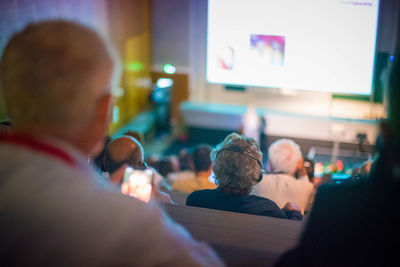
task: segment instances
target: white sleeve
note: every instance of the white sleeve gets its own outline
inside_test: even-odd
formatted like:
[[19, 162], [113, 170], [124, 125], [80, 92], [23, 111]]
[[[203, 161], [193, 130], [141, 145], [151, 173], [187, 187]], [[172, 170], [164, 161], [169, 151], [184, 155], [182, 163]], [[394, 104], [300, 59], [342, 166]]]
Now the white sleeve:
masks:
[[131, 248], [137, 251], [131, 253], [131, 256], [136, 255], [134, 263], [139, 266], [224, 266], [223, 262], [209, 246], [203, 242], [199, 242], [193, 239], [189, 233], [181, 226], [174, 222], [163, 212], [156, 206], [149, 204], [139, 212], [134, 213], [139, 215], [134, 225], [139, 229], [131, 229], [132, 233], [132, 239], [127, 242], [134, 244]]
[[173, 255], [171, 255], [171, 266], [225, 266], [221, 259], [217, 255], [206, 243], [197, 241], [193, 239], [189, 233], [180, 225], [176, 223], [166, 215], [163, 216], [164, 223], [169, 232], [171, 242], [172, 243], [168, 245], [168, 249], [174, 248]]
[[304, 176], [300, 176], [297, 180], [304, 181], [309, 181], [309, 179], [308, 175], [302, 175]]

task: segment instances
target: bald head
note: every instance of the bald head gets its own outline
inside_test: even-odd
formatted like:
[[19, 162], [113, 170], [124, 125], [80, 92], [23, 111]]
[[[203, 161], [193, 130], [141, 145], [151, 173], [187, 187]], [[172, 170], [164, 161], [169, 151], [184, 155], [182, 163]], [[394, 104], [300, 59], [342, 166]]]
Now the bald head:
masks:
[[106, 149], [104, 161], [104, 165], [106, 172], [113, 173], [123, 165], [126, 164], [133, 166], [143, 166], [143, 161], [144, 153], [142, 145], [134, 138], [130, 136], [122, 136], [117, 138], [109, 143]]
[[96, 106], [101, 96], [109, 92], [114, 60], [107, 45], [96, 32], [77, 23], [59, 20], [54, 20], [29, 25], [22, 31], [14, 35], [9, 42], [0, 61], [0, 79], [1, 87], [8, 113], [16, 129], [23, 131], [36, 131], [40, 134], [49, 129], [58, 132], [70, 131], [85, 125], [95, 116]]

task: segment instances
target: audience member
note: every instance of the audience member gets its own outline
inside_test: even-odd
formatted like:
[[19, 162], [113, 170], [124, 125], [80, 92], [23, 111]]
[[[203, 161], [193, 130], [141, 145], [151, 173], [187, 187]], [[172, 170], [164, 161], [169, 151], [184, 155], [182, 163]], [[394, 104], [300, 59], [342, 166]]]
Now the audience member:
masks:
[[186, 171], [170, 173], [167, 178], [172, 186], [173, 189], [186, 193], [191, 193], [194, 191], [205, 189], [214, 189], [217, 187], [216, 184], [209, 181], [209, 178], [211, 174], [212, 166], [211, 158], [210, 157], [211, 147], [207, 145], [199, 145], [194, 148], [192, 153], [192, 157], [195, 170], [194, 172]]
[[103, 146], [100, 153], [92, 158], [92, 162], [97, 169], [98, 169], [99, 173], [105, 172], [104, 163], [103, 158], [104, 160], [105, 151], [108, 144], [111, 140], [110, 136], [107, 135], [104, 139], [104, 144], [100, 143], [98, 144]]
[[97, 143], [103, 141], [109, 122], [111, 96], [110, 91], [114, 66], [110, 50], [94, 31], [75, 23], [55, 20], [32, 24], [12, 37], [5, 49], [0, 64], [0, 85], [15, 132], [0, 137], [0, 188], [1, 218], [0, 266], [128, 266], [204, 266], [223, 265], [208, 247], [193, 240], [184, 229], [170, 220], [154, 204], [148, 204], [127, 196], [95, 186], [96, 173], [88, 162], [88, 155], [92, 153]]
[[399, 233], [400, 217], [397, 212], [400, 199], [400, 75], [399, 49], [392, 68], [389, 84], [389, 112], [387, 121], [381, 123], [381, 142], [377, 144], [379, 154], [372, 165], [369, 179], [352, 180], [346, 183], [324, 185], [319, 187], [309, 219], [299, 243], [296, 248], [290, 251], [281, 258], [278, 266], [400, 266], [397, 243], [399, 239]]
[[310, 182], [313, 183], [314, 183], [314, 169], [315, 165], [314, 161], [306, 157], [303, 160], [303, 165], [305, 169], [305, 170]]
[[163, 177], [167, 177], [169, 173], [176, 171], [174, 164], [169, 156], [162, 156], [158, 161], [156, 165], [157, 165], [156, 169]]
[[190, 153], [189, 149], [185, 148], [179, 151], [178, 157], [179, 163], [179, 167], [180, 171], [186, 171], [186, 170], [190, 171], [194, 171], [194, 166], [193, 162], [192, 153]]
[[157, 165], [159, 161], [160, 157], [160, 155], [158, 154], [151, 154], [153, 155], [148, 155], [145, 157], [145, 161], [147, 164], [149, 166], [156, 169], [158, 168], [158, 165]]
[[320, 179], [314, 176], [314, 168], [315, 164], [313, 160], [312, 160], [305, 156], [303, 164], [304, 167], [310, 182], [312, 183], [314, 187], [312, 195], [308, 201], [307, 205], [305, 209], [305, 212], [307, 212], [311, 210], [313, 201], [315, 196], [316, 188], [322, 184], [322, 179]]
[[141, 144], [143, 143], [142, 136], [141, 134], [135, 131], [127, 131], [122, 135], [129, 136], [130, 136], [134, 138]]
[[179, 156], [171, 154], [173, 155], [169, 155], [169, 158], [171, 162], [172, 166], [172, 172], [176, 172], [180, 170], [180, 166], [178, 157]]
[[[144, 160], [144, 151], [142, 145], [134, 138], [130, 136], [120, 136], [109, 143], [106, 148], [104, 155], [103, 163], [105, 170], [102, 176], [102, 180], [109, 180], [113, 184], [120, 187], [123, 182], [125, 169], [129, 166], [134, 168], [145, 169], [148, 167]], [[162, 176], [153, 169], [153, 185], [156, 191], [163, 188], [169, 190], [170, 187]], [[165, 195], [159, 191], [155, 196], [159, 197], [161, 193], [163, 197]], [[163, 199], [167, 198], [166, 195]]]
[[276, 203], [282, 209], [287, 202], [293, 202], [298, 205], [302, 214], [303, 214], [308, 205], [313, 193], [313, 185], [309, 180], [306, 170], [303, 164], [303, 158], [299, 146], [294, 141], [287, 139], [279, 139], [269, 146], [269, 163], [272, 173], [264, 175], [263, 180], [254, 187], [252, 194], [270, 199]]
[[256, 108], [253, 104], [249, 104], [251, 105], [248, 105], [246, 113], [243, 115], [242, 120], [242, 125], [241, 130], [242, 134], [250, 138], [252, 138], [257, 142], [259, 143], [260, 133], [261, 116], [259, 116], [259, 115]]
[[226, 137], [224, 141], [211, 151], [211, 156], [213, 163], [213, 171], [218, 185], [218, 189], [209, 189], [192, 192], [187, 198], [187, 205], [221, 210], [282, 218], [296, 219], [301, 220], [302, 216], [294, 203], [287, 203], [284, 210], [280, 209], [272, 200], [254, 195], [249, 195], [254, 185], [261, 181], [263, 175], [263, 171], [261, 167], [261, 162], [262, 156], [256, 140], [234, 133]]
[[111, 141], [106, 147], [103, 160], [103, 165], [106, 173], [104, 177], [109, 179], [113, 183], [119, 185], [123, 182], [123, 178], [126, 166], [128, 165], [137, 168], [142, 168], [147, 167], [144, 161], [144, 151], [142, 145], [134, 138], [130, 136], [121, 136]]

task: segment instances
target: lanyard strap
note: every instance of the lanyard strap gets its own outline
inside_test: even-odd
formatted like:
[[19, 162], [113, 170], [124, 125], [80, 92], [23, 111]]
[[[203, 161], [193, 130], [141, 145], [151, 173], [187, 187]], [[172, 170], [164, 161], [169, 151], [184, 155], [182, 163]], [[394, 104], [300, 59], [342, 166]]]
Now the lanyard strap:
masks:
[[24, 135], [13, 133], [10, 134], [0, 135], [0, 143], [6, 143], [16, 145], [27, 148], [31, 150], [39, 152], [60, 160], [69, 165], [73, 167], [76, 166], [76, 163], [72, 156], [60, 149], [54, 146], [44, 142], [36, 139], [28, 135]]

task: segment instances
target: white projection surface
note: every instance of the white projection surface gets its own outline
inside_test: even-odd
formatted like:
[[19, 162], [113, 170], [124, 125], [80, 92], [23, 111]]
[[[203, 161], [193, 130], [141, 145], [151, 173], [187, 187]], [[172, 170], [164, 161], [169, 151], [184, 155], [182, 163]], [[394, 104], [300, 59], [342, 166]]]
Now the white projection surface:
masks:
[[378, 16], [379, 0], [208, 0], [207, 68], [207, 82], [214, 83], [306, 90], [349, 94], [370, 95], [372, 88]]

